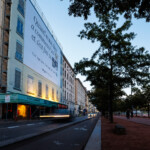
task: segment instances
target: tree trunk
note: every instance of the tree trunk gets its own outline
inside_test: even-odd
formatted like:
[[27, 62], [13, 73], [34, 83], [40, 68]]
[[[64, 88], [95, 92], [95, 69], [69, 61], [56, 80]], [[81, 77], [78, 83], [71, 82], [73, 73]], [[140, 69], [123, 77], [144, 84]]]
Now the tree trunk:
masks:
[[113, 122], [113, 78], [112, 80], [113, 76], [113, 72], [112, 74], [113, 68], [112, 62], [113, 64], [112, 57], [112, 51], [113, 50], [109, 49], [109, 54], [110, 66], [110, 70], [109, 85], [109, 101], [108, 105], [109, 113], [109, 119], [112, 124]]
[[150, 107], [148, 102], [148, 118], [150, 117], [150, 108], [149, 107]]

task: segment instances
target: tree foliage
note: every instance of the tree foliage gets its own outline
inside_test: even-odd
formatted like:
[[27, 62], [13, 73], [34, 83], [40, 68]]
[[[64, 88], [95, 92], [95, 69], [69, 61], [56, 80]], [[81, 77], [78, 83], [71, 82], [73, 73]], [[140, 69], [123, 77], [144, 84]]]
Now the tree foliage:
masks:
[[129, 33], [126, 32], [129, 28], [131, 26], [131, 22], [129, 21], [124, 22], [121, 27], [117, 27], [115, 22], [111, 20], [104, 16], [101, 20], [100, 24], [92, 23], [85, 23], [85, 30], [80, 31], [80, 39], [85, 38], [94, 42], [96, 41], [100, 43], [100, 46], [98, 50], [96, 50], [90, 60], [86, 59], [81, 60], [80, 62], [75, 64], [76, 71], [82, 74], [87, 76], [87, 80], [91, 81], [91, 83], [95, 88], [96, 96], [98, 90], [104, 91], [108, 93], [107, 96], [108, 102], [110, 109], [110, 115], [112, 118], [112, 110], [113, 102], [116, 98], [115, 92], [120, 92], [122, 88], [128, 87], [132, 84], [133, 85], [138, 84], [138, 85], [142, 84], [148, 80], [149, 80], [149, 76], [150, 56], [149, 54], [143, 47], [139, 48], [132, 46], [131, 40], [134, 39], [135, 35], [133, 32]]
[[[135, 34], [132, 32], [129, 33], [127, 32], [131, 25], [131, 20], [132, 16], [139, 18], [144, 18], [148, 21], [150, 21], [150, 16], [149, 11], [150, 7], [150, 2], [146, 0], [120, 0], [122, 1], [114, 0], [70, 0], [69, 15], [73, 15], [75, 17], [79, 17], [83, 16], [85, 21], [94, 9], [95, 16], [98, 20], [98, 22], [92, 22], [84, 24], [85, 29], [82, 30], [79, 35], [80, 39], [85, 38], [93, 42], [99, 42], [100, 46], [95, 52], [91, 58], [92, 59], [84, 59], [79, 62], [75, 64], [75, 68], [76, 72], [80, 73], [87, 76], [86, 80], [91, 81], [91, 83], [94, 87], [91, 93], [91, 99], [95, 105], [104, 110], [107, 106], [109, 108], [109, 112], [111, 123], [113, 120], [112, 114], [113, 110], [112, 109], [113, 103], [116, 99], [116, 104], [124, 103], [117, 98], [123, 95], [122, 89], [126, 87], [137, 85], [145, 84], [149, 79], [150, 54], [143, 47], [139, 48], [132, 45], [131, 41], [135, 38]], [[118, 20], [120, 15], [124, 15], [126, 21], [120, 26], [118, 26]], [[107, 104], [108, 106], [104, 105]]]
[[150, 19], [150, 1], [148, 0], [70, 0], [69, 14], [72, 15], [76, 16], [74, 17], [79, 17], [84, 16], [84, 17], [86, 20], [91, 13], [92, 7], [97, 17], [101, 18], [100, 17], [105, 15], [105, 16], [111, 13], [115, 18], [118, 15], [124, 15], [125, 18], [128, 19], [132, 18], [132, 16], [139, 19], [139, 18], [143, 18], [147, 20], [149, 23]]

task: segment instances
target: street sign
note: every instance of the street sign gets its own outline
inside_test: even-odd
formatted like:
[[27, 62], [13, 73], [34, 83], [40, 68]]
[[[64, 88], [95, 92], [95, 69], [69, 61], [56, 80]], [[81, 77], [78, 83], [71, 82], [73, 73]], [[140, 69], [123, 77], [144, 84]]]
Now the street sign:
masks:
[[10, 95], [5, 95], [5, 102], [8, 103], [10, 102]]

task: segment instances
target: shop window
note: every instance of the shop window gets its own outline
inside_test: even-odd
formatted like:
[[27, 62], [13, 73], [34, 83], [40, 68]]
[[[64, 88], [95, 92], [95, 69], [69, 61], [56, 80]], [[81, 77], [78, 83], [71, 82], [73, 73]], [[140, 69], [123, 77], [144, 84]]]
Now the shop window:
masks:
[[14, 87], [15, 89], [20, 90], [21, 84], [20, 85], [21, 81], [21, 72], [19, 70], [15, 70], [15, 82]]
[[17, 32], [23, 39], [23, 23], [21, 19], [19, 18], [18, 17], [17, 26]]
[[30, 94], [34, 94], [34, 80], [32, 76], [28, 75], [27, 82], [27, 92]]
[[16, 43], [16, 51], [15, 58], [21, 62], [23, 62], [22, 51], [22, 45], [18, 40]]
[[24, 17], [24, 0], [19, 0], [18, 3], [18, 10]]
[[42, 95], [42, 84], [39, 80], [38, 85], [38, 96], [41, 97]]

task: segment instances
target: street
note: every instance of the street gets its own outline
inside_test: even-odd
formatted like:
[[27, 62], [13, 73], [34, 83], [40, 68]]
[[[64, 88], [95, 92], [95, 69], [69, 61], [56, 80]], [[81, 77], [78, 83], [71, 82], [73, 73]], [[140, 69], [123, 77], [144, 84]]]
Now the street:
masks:
[[[33, 149], [39, 150], [43, 149], [45, 150], [49, 149], [54, 150], [82, 150], [85, 145], [96, 123], [97, 118], [93, 118], [91, 119], [90, 119], [64, 129], [56, 131], [57, 132], [48, 133], [25, 140], [22, 141], [5, 147], [1, 148], [1, 150], [27, 150], [25, 149], [31, 150], [35, 150]], [[33, 130], [38, 130], [38, 126], [37, 128], [33, 127], [36, 128]], [[21, 129], [24, 130], [24, 128]], [[58, 123], [54, 124], [55, 125]], [[43, 128], [44, 130], [44, 125]], [[24, 132], [26, 132], [25, 130]]]

